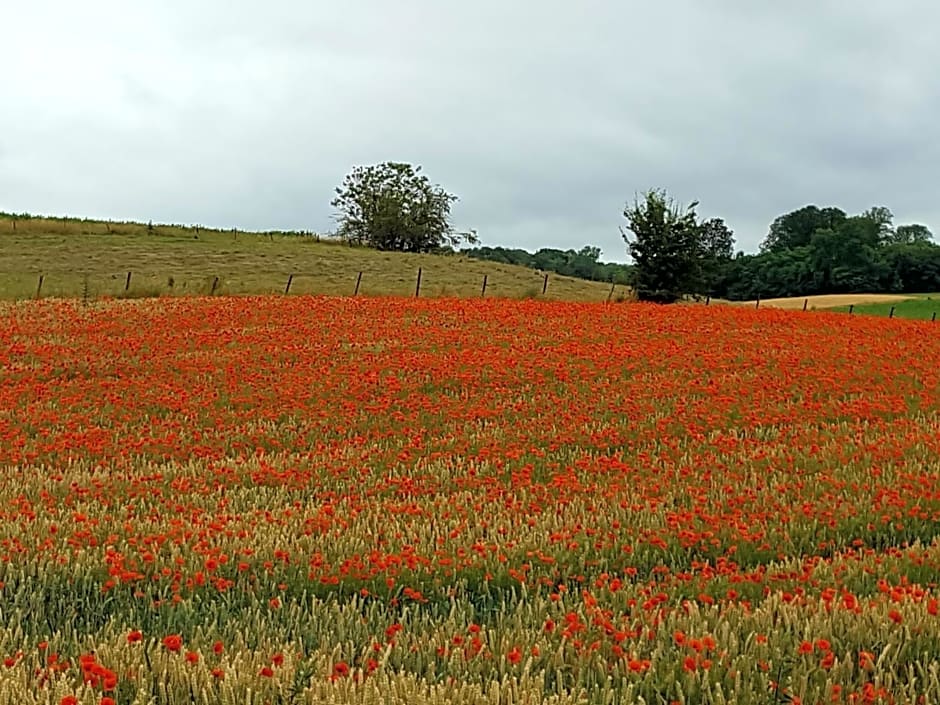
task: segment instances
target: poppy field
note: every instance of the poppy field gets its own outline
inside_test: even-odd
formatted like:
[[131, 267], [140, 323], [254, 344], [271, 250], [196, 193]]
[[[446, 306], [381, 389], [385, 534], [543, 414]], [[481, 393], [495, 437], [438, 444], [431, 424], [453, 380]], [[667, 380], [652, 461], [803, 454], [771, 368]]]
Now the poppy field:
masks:
[[940, 687], [940, 328], [927, 322], [731, 307], [579, 304], [535, 301], [264, 297], [79, 302], [51, 300], [0, 305], [0, 705], [407, 703], [531, 704], [698, 703], [938, 703]]

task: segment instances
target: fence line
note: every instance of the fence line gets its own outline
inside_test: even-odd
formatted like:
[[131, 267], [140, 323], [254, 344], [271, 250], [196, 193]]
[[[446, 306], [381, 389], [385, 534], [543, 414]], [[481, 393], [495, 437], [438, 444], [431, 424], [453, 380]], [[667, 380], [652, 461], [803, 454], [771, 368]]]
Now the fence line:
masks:
[[[176, 289], [178, 279], [182, 281], [203, 280], [210, 283], [208, 294], [215, 295], [225, 284], [225, 279], [219, 276], [185, 272], [168, 275], [130, 270], [123, 274], [66, 272], [40, 273], [32, 275], [37, 277], [35, 292], [32, 298], [43, 298], [43, 286], [55, 281], [57, 273], [66, 280], [81, 277], [81, 291], [67, 293], [66, 298], [84, 298], [88, 296], [88, 284], [89, 280], [98, 282], [123, 278], [123, 286], [118, 292], [119, 283], [114, 286], [115, 296], [120, 297], [122, 292], [129, 296], [133, 294], [131, 287], [132, 283], [148, 278], [158, 278], [165, 282], [164, 286], [170, 290]], [[301, 279], [323, 278], [323, 273], [288, 272], [286, 276], [282, 295], [289, 295], [296, 280]], [[422, 288], [426, 283], [423, 267], [417, 267], [413, 295], [420, 298], [422, 292]], [[493, 283], [490, 279], [488, 273], [483, 273], [478, 296], [485, 297], [488, 289]], [[365, 271], [358, 271], [352, 291], [353, 296], [359, 296], [364, 279]], [[541, 283], [541, 296], [548, 295], [550, 274], [544, 274]], [[0, 279], [5, 275], [30, 276], [24, 273], [0, 271]], [[537, 296], [539, 290], [534, 283], [529, 286], [530, 296]], [[610, 301], [616, 287], [621, 285], [614, 282], [605, 300]], [[262, 291], [263, 285], [256, 293], [275, 293], [273, 285], [270, 291]], [[232, 280], [242, 278], [238, 275], [233, 275]]]
[[[91, 297], [89, 283], [90, 274], [71, 273], [61, 273], [67, 276], [81, 276], [80, 289], [65, 296], [88, 301]], [[291, 272], [286, 275], [286, 280], [282, 295], [289, 296], [295, 280], [299, 278], [322, 278], [322, 272], [315, 273]], [[37, 299], [43, 298], [43, 287], [56, 277], [45, 272], [37, 274], [35, 293], [32, 298]], [[420, 299], [424, 278], [423, 268], [419, 267], [416, 272], [415, 285], [413, 296]], [[216, 274], [211, 280], [208, 295], [214, 297], [226, 281]], [[128, 270], [124, 278], [123, 293], [129, 297], [133, 296], [131, 285], [136, 273]], [[364, 277], [364, 271], [358, 271], [352, 291], [352, 296], [359, 296]], [[478, 296], [484, 299], [491, 283], [488, 274], [483, 274]], [[617, 286], [626, 286], [613, 282], [604, 300], [606, 304], [612, 301]], [[548, 293], [550, 275], [545, 273], [542, 280], [541, 297]], [[530, 287], [521, 297], [528, 298], [539, 296], [537, 288]], [[166, 287], [172, 291], [175, 286], [175, 277], [171, 275], [166, 277]], [[209, 281], [208, 275], [182, 273], [176, 276], [200, 278]], [[135, 277], [163, 277], [151, 272], [137, 272]], [[896, 305], [891, 305], [887, 317], [893, 320], [897, 309]], [[100, 273], [96, 278], [103, 279], [109, 277], [113, 280], [119, 275]], [[801, 310], [806, 313], [809, 309], [809, 297], [805, 297]], [[854, 315], [856, 303], [847, 304], [848, 315]], [[277, 290], [259, 291], [247, 295], [275, 294]], [[754, 303], [755, 310], [760, 310], [762, 301], [758, 296]], [[160, 293], [148, 295], [144, 293], [140, 298], [159, 297]], [[708, 306], [713, 302], [709, 296], [704, 299], [704, 305]], [[937, 312], [933, 311], [930, 321], [937, 322]], [[17, 273], [0, 271], [0, 276]], [[115, 295], [121, 299], [121, 292]], [[730, 305], [737, 305], [733, 301]], [[199, 295], [193, 291], [193, 295]]]

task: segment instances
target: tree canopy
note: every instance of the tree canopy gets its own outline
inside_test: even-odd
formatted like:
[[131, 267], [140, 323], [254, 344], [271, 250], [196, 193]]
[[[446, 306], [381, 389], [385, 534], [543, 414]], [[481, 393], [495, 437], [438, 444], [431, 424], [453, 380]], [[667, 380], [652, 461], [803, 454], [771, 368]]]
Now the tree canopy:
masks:
[[621, 231], [629, 252], [635, 263], [633, 285], [638, 300], [662, 303], [672, 303], [688, 296], [703, 296], [709, 294], [721, 272], [723, 263], [730, 260], [733, 247], [733, 233], [720, 218], [700, 222], [696, 213], [697, 201], [682, 209], [664, 190], [651, 190], [626, 206], [623, 214], [627, 221], [627, 227]]
[[336, 196], [330, 204], [338, 210], [339, 235], [351, 243], [369, 246], [381, 250], [394, 250], [410, 252], [429, 252], [445, 247], [458, 245], [461, 241], [476, 242], [475, 233], [456, 233], [450, 221], [451, 205], [459, 199], [433, 183], [418, 168], [406, 163], [386, 162], [378, 165], [356, 167], [345, 178], [341, 187], [336, 189]]
[[940, 290], [940, 247], [932, 242], [932, 234], [926, 226], [918, 224], [893, 226], [893, 213], [885, 206], [874, 206], [858, 215], [850, 216], [838, 208], [809, 205], [775, 218], [758, 255], [739, 254], [723, 267], [715, 288], [716, 294], [732, 299], [747, 299], [841, 293], [884, 292], [912, 293]]
[[778, 217], [772, 223], [768, 234], [760, 247], [761, 252], [780, 252], [808, 245], [813, 235], [817, 230], [826, 228], [835, 229], [846, 219], [846, 213], [837, 207], [827, 207], [821, 209], [814, 205], [807, 206]]

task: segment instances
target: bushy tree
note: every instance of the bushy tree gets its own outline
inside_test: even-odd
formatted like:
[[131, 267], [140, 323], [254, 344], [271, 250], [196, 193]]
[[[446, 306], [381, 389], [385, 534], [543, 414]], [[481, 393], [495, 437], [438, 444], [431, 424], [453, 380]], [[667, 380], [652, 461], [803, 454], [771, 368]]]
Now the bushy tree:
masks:
[[733, 232], [721, 218], [713, 218], [703, 221], [700, 225], [699, 241], [701, 274], [703, 289], [703, 293], [714, 296], [717, 294], [717, 286], [733, 257], [734, 237]]
[[879, 247], [886, 232], [884, 222], [867, 214], [848, 218], [836, 229], [819, 229], [814, 234], [810, 244], [809, 257], [814, 269], [816, 290], [822, 293], [843, 293], [876, 292], [884, 288], [889, 272]]
[[370, 246], [382, 250], [394, 250], [410, 252], [427, 252], [442, 248], [455, 246], [464, 241], [476, 243], [475, 233], [456, 233], [450, 221], [451, 206], [458, 199], [420, 173], [421, 168], [405, 163], [387, 162], [378, 165], [355, 167], [336, 191], [336, 196], [330, 204], [338, 210], [339, 235], [352, 243]]
[[821, 209], [814, 205], [808, 205], [776, 218], [771, 225], [768, 234], [760, 247], [761, 252], [779, 252], [808, 245], [816, 231], [822, 229], [837, 229], [847, 217], [846, 213], [837, 207], [827, 207]]
[[687, 295], [701, 294], [702, 290], [702, 230], [696, 214], [697, 201], [683, 209], [663, 190], [650, 190], [642, 198], [636, 197], [633, 203], [626, 206], [623, 214], [627, 221], [626, 229], [620, 229], [635, 264], [633, 285], [638, 300], [672, 304]]
[[893, 274], [894, 282], [894, 290], [909, 293], [940, 292], [940, 246], [927, 241], [892, 243], [883, 248], [886, 262]]

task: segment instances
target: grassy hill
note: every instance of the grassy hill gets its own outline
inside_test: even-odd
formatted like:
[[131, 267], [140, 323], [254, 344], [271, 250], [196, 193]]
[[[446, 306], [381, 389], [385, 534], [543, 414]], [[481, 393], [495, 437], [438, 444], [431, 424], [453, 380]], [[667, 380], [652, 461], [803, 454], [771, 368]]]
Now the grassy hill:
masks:
[[[480, 297], [484, 276], [487, 277], [486, 297], [542, 297], [543, 275], [532, 269], [471, 259], [460, 255], [437, 256], [382, 252], [349, 246], [306, 233], [222, 231], [198, 227], [21, 216], [0, 214], [0, 299], [35, 298], [42, 275], [41, 297], [135, 297], [168, 295], [245, 294], [283, 293], [292, 274], [290, 294], [353, 295], [361, 272], [359, 295], [414, 295], [418, 268], [422, 270], [421, 296]], [[610, 285], [550, 274], [545, 299], [603, 302], [611, 291]], [[624, 287], [617, 286], [613, 298], [626, 294]]]
[[[927, 320], [935, 320], [940, 314], [940, 295], [936, 294], [928, 295], [924, 294], [896, 302], [885, 302], [857, 304], [852, 307], [852, 312], [856, 314]], [[832, 310], [849, 312], [848, 306], [843, 306]]]

